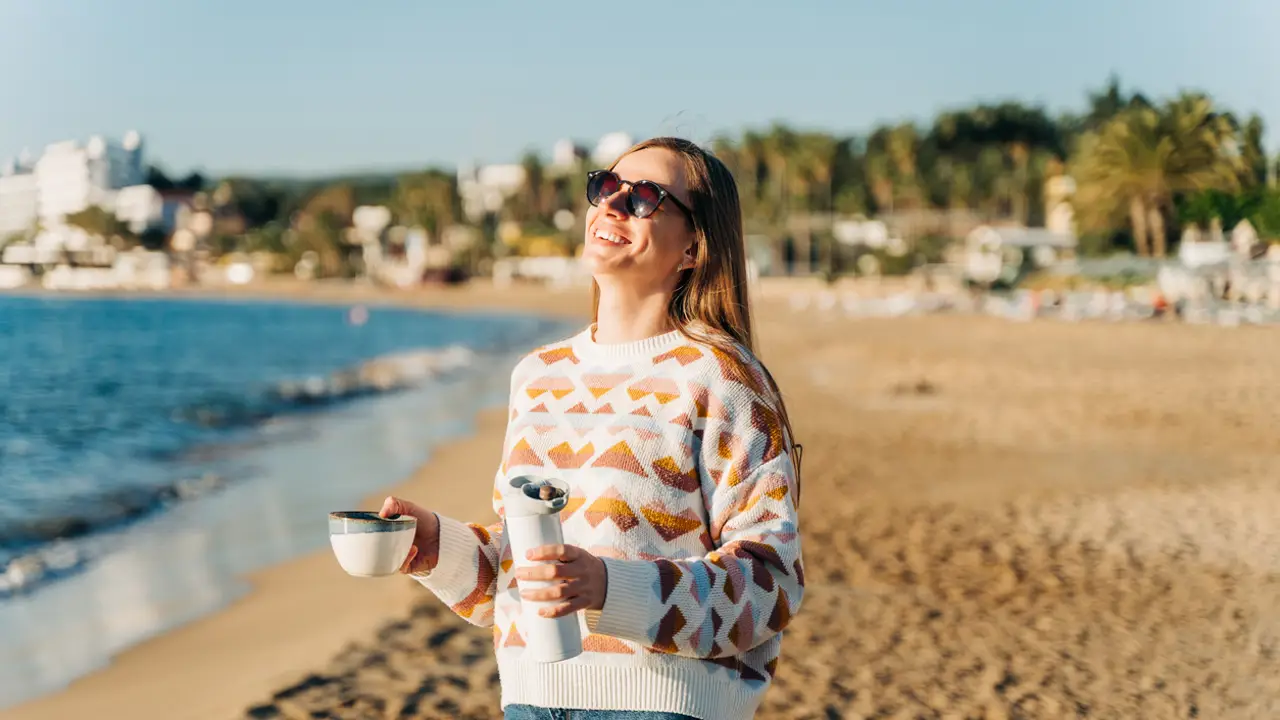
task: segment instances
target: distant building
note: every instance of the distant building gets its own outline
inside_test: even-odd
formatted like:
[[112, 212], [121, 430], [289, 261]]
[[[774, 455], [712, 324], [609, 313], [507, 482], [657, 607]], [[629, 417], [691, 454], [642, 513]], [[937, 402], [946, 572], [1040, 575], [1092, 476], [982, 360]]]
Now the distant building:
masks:
[[109, 267], [115, 259], [115, 250], [79, 228], [66, 224], [66, 216], [97, 206], [116, 215], [138, 233], [154, 227], [171, 230], [188, 203], [181, 198], [168, 198], [146, 185], [142, 137], [132, 130], [117, 142], [97, 135], [85, 142], [67, 141], [50, 144], [34, 162], [28, 153], [4, 167], [0, 175], [0, 238], [39, 229], [29, 240], [8, 244], [0, 256], [0, 264], [48, 268], [71, 259], [80, 264]]
[[75, 141], [67, 141], [49, 145], [34, 166], [38, 196], [38, 216], [44, 227], [51, 228], [61, 226], [67, 215], [82, 211], [92, 205], [110, 208], [114, 207], [116, 191], [130, 186], [141, 185], [145, 182], [142, 140], [139, 134], [131, 131], [118, 143], [96, 135], [83, 145]]
[[194, 193], [187, 191], [160, 191], [149, 185], [135, 185], [119, 189], [114, 195], [114, 212], [117, 218], [128, 226], [131, 232], [139, 234], [147, 230], [158, 229], [168, 234], [180, 226], [193, 205]]
[[592, 159], [594, 163], [602, 167], [610, 165], [634, 144], [632, 136], [624, 132], [612, 132], [601, 137], [592, 153]]
[[163, 218], [163, 197], [156, 189], [148, 185], [135, 185], [120, 189], [115, 196], [114, 208], [116, 217], [128, 226], [131, 232], [140, 233], [152, 226], [161, 225]]
[[502, 165], [487, 165], [476, 168], [460, 168], [458, 174], [458, 190], [465, 214], [473, 221], [477, 221], [487, 213], [494, 213], [501, 209], [505, 200], [520, 190], [526, 179], [526, 169], [520, 164], [504, 164]]
[[1254, 250], [1259, 244], [1259, 236], [1252, 223], [1247, 218], [1238, 222], [1230, 233], [1230, 243], [1234, 252], [1241, 257], [1250, 258]]
[[1046, 180], [1044, 192], [1046, 213], [1045, 224], [1047, 230], [1060, 235], [1073, 235], [1076, 231], [1074, 210], [1071, 200], [1076, 190], [1076, 184], [1073, 178], [1069, 176], [1056, 176]]
[[578, 165], [579, 161], [585, 159], [588, 155], [587, 151], [569, 139], [563, 139], [556, 142], [552, 151], [552, 158], [548, 170], [552, 173], [561, 175], [575, 169]]
[[863, 245], [875, 249], [880, 249], [886, 247], [890, 239], [890, 231], [884, 222], [877, 220], [853, 219], [836, 221], [832, 228], [835, 238], [843, 244], [852, 246]]
[[35, 227], [38, 215], [38, 193], [36, 177], [32, 172], [15, 172], [0, 175], [0, 244], [12, 235], [31, 233]]
[[1187, 268], [1193, 269], [1227, 264], [1230, 258], [1231, 249], [1227, 242], [1223, 241], [1204, 240], [1197, 228], [1189, 227], [1184, 233], [1178, 247], [1177, 256], [1181, 264]]
[[1074, 234], [1054, 232], [1046, 228], [1036, 228], [1021, 226], [999, 226], [983, 225], [972, 230], [965, 238], [965, 275], [971, 279], [980, 282], [993, 282], [997, 280], [1011, 280], [1028, 268], [1047, 268], [1074, 256], [1078, 241]]

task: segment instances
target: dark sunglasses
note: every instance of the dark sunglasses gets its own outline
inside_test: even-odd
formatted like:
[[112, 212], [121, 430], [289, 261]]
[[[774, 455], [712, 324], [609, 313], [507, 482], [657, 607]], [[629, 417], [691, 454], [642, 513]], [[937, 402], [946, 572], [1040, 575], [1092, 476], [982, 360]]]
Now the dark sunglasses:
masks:
[[645, 218], [653, 214], [668, 197], [692, 221], [692, 212], [686, 205], [658, 184], [647, 180], [632, 182], [624, 181], [614, 172], [607, 170], [598, 170], [589, 172], [586, 192], [587, 198], [592, 206], [596, 206], [622, 189], [624, 185], [629, 185], [630, 189], [626, 196], [626, 208], [629, 214], [637, 218]]

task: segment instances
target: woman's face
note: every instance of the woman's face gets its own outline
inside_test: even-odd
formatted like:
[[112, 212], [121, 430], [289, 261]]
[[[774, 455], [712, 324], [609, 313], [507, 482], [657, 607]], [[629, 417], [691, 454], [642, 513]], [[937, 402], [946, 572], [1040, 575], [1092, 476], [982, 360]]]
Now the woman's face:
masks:
[[622, 283], [640, 290], [663, 286], [668, 282], [673, 288], [682, 268], [692, 268], [694, 235], [691, 221], [670, 197], [665, 199], [656, 212], [644, 218], [635, 218], [627, 210], [627, 193], [632, 189], [629, 183], [647, 180], [656, 183], [686, 206], [690, 206], [685, 164], [678, 154], [662, 148], [646, 148], [624, 156], [612, 169], [623, 182], [621, 189], [588, 210], [583, 261], [598, 282], [604, 279], [615, 285]]

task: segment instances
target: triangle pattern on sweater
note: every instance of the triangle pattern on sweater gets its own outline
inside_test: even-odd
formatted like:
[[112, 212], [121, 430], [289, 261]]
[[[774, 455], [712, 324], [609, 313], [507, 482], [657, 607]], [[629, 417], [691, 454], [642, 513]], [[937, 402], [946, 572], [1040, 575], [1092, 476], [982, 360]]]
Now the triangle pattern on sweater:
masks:
[[611, 520], [616, 527], [624, 532], [632, 530], [639, 525], [639, 520], [629, 504], [622, 499], [616, 488], [610, 488], [607, 492], [600, 496], [588, 506], [584, 512], [585, 519], [593, 528], [597, 528], [606, 520]]
[[582, 379], [590, 393], [597, 399], [633, 377], [632, 373], [594, 373], [582, 375]]
[[[434, 591], [474, 623], [494, 625], [499, 662], [509, 669], [534, 661], [523, 647], [534, 642], [521, 606], [507, 530], [514, 530], [509, 480], [518, 475], [551, 477], [568, 484], [569, 493], [558, 513], [565, 541], [609, 562], [624, 561], [634, 573], [615, 609], [609, 631], [584, 632], [582, 660], [571, 669], [606, 685], [604, 670], [650, 666], [669, 674], [674, 681], [702, 687], [695, 714], [715, 717], [719, 707], [751, 707], [777, 670], [778, 643], [771, 638], [788, 624], [800, 600], [801, 567], [794, 505], [795, 481], [785, 457], [789, 447], [781, 430], [775, 397], [752, 390], [765, 387], [764, 373], [748, 352], [739, 357], [677, 333], [633, 343], [597, 345], [586, 332], [569, 341], [546, 346], [525, 357], [513, 372], [505, 454], [495, 484], [494, 510], [504, 521], [492, 526], [452, 527], [450, 541], [478, 545], [474, 553], [450, 553], [454, 561], [436, 576]], [[517, 702], [570, 700], [554, 681], [549, 695], [515, 694]], [[609, 688], [621, 704], [632, 703], [629, 687]], [[563, 678], [553, 667], [547, 677]]]
[[579, 363], [580, 361], [575, 354], [571, 346], [565, 346], [541, 352], [537, 355], [545, 364], [549, 366], [561, 361], [568, 361], [575, 365]]
[[702, 358], [704, 353], [695, 346], [682, 346], [657, 355], [652, 359], [653, 365], [658, 365], [668, 360], [676, 360], [682, 366], [686, 366], [695, 361]]
[[624, 440], [614, 445], [605, 451], [591, 463], [591, 467], [606, 467], [621, 470], [644, 477], [649, 477], [637, 459], [628, 443]]
[[547, 451], [547, 457], [555, 467], [562, 469], [575, 469], [580, 468], [593, 456], [595, 451], [592, 443], [588, 442], [575, 451], [568, 442], [563, 442]]

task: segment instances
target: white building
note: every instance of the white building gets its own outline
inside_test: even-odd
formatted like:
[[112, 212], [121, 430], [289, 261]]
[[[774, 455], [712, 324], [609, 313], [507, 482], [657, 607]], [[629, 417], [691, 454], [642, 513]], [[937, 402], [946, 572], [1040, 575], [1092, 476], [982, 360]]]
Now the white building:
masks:
[[974, 229], [965, 238], [964, 272], [970, 279], [980, 282], [993, 282], [1000, 279], [1013, 280], [1029, 259], [1031, 267], [1047, 268], [1074, 256], [1078, 241], [1074, 234], [1054, 232], [1046, 228], [1031, 228], [1023, 226], [994, 226], [984, 225]]
[[118, 143], [96, 135], [83, 145], [75, 141], [66, 141], [50, 145], [35, 164], [35, 173], [38, 195], [38, 215], [44, 227], [51, 228], [61, 226], [66, 215], [82, 211], [92, 205], [114, 208], [116, 190], [145, 183], [142, 141], [138, 133], [131, 131]]
[[624, 132], [612, 132], [601, 137], [592, 153], [592, 159], [595, 164], [601, 167], [609, 166], [634, 144], [632, 136]]
[[32, 232], [35, 227], [38, 215], [38, 194], [36, 176], [29, 172], [15, 172], [15, 173], [0, 175], [0, 244], [14, 234], [26, 234]]
[[1230, 241], [1233, 251], [1242, 258], [1250, 258], [1253, 250], [1259, 243], [1259, 236], [1252, 223], [1247, 218], [1239, 221], [1230, 233]]
[[149, 229], [158, 229], [168, 234], [183, 223], [191, 207], [191, 194], [175, 193], [163, 193], [146, 184], [122, 188], [114, 194], [113, 210], [118, 220], [128, 225], [131, 232], [139, 234]]
[[520, 190], [526, 180], [526, 172], [524, 166], [518, 164], [483, 165], [477, 169], [461, 168], [458, 174], [458, 189], [465, 214], [474, 221], [478, 220], [487, 212], [491, 213], [500, 210], [506, 198], [510, 197]]
[[150, 227], [161, 225], [164, 214], [164, 199], [156, 189], [148, 185], [136, 185], [120, 189], [116, 194], [114, 200], [114, 211], [118, 219], [129, 226], [131, 232], [140, 233]]
[[882, 249], [888, 246], [892, 238], [888, 227], [884, 222], [877, 220], [854, 219], [836, 221], [832, 228], [835, 238], [843, 244], [853, 246], [863, 245], [873, 249]]
[[561, 139], [554, 144], [552, 151], [552, 156], [548, 171], [555, 175], [562, 175], [577, 168], [579, 160], [586, 157], [586, 150], [579, 147], [572, 139]]
[[1044, 192], [1046, 211], [1045, 228], [1052, 233], [1059, 235], [1074, 235], [1076, 231], [1075, 215], [1072, 200], [1076, 191], [1076, 184], [1073, 178], [1069, 176], [1055, 176], [1046, 180]]

